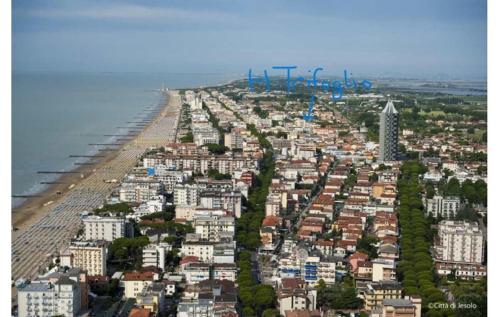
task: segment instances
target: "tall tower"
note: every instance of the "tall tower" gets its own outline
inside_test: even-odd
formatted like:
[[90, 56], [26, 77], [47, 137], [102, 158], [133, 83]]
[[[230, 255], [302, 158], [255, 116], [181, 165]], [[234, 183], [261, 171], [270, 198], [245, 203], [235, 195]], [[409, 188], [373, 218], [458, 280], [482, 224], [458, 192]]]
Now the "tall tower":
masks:
[[389, 99], [384, 109], [380, 114], [380, 120], [379, 141], [380, 145], [379, 154], [379, 161], [396, 161], [398, 158], [398, 135], [399, 119], [399, 115], [393, 104], [393, 102]]

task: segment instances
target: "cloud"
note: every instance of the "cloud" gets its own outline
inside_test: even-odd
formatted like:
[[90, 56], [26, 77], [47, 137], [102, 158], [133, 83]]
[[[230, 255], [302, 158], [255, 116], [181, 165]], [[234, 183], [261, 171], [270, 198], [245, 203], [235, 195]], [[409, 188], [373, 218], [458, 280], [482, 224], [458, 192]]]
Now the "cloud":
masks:
[[191, 22], [196, 21], [220, 21], [221, 19], [232, 20], [234, 16], [226, 13], [214, 11], [199, 11], [162, 7], [156, 7], [127, 4], [115, 4], [117, 5], [95, 6], [71, 7], [65, 8], [61, 7], [57, 8], [46, 8], [30, 9], [22, 13], [28, 16], [33, 17], [51, 19], [72, 19], [76, 18], [87, 19], [110, 20], [125, 20], [134, 21], [132, 20], [142, 21], [146, 20], [153, 21], [163, 21], [167, 22], [173, 20], [186, 20]]

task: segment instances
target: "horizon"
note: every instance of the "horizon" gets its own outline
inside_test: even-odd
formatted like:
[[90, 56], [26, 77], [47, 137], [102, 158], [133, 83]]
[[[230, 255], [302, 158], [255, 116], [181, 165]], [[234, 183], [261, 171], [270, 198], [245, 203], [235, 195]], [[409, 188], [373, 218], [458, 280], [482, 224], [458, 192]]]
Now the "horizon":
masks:
[[[95, 74], [124, 74], [175, 75], [199, 75], [238, 76], [230, 79], [236, 81], [243, 80], [247, 80], [248, 75], [243, 72], [241, 74], [220, 72], [179, 72], [157, 71], [102, 71], [94, 70], [90, 71], [82, 70], [16, 70], [12, 69], [11, 75], [20, 74], [33, 74], [37, 73], [42, 74]], [[369, 79], [378, 81], [385, 80], [419, 81], [442, 82], [463, 82], [467, 83], [474, 82], [482, 82], [487, 83], [487, 76], [483, 78], [475, 78], [471, 79], [463, 78], [445, 78], [449, 76], [432, 76], [428, 77], [424, 76], [402, 76], [400, 77], [396, 75], [392, 76], [384, 76], [356, 74], [358, 78]], [[334, 79], [338, 78], [342, 79], [342, 75], [328, 74], [324, 74], [323, 78], [330, 79]], [[286, 76], [272, 75], [268, 78], [275, 79], [286, 79]], [[294, 76], [310, 76], [310, 73], [298, 73]], [[258, 76], [263, 74], [255, 74]]]

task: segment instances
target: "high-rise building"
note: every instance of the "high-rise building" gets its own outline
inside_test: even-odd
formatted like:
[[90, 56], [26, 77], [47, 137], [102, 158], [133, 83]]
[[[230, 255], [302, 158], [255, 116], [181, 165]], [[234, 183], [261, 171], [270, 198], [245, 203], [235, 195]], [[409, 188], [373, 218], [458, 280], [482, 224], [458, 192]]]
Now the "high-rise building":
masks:
[[398, 138], [399, 118], [399, 114], [395, 108], [392, 101], [390, 99], [380, 115], [380, 120], [379, 141], [380, 145], [379, 154], [379, 161], [396, 161], [398, 158]]
[[435, 247], [436, 260], [447, 262], [462, 263], [470, 263], [481, 264], [484, 258], [483, 247], [484, 239], [482, 230], [477, 223], [472, 223], [464, 221], [458, 221], [446, 220], [440, 222], [438, 228], [438, 243]]
[[123, 217], [111, 217], [91, 216], [87, 216], [82, 219], [85, 228], [84, 234], [85, 240], [104, 240], [110, 242], [118, 238], [133, 236], [133, 228], [132, 224]]
[[65, 276], [52, 281], [40, 280], [36, 280], [28, 284], [25, 284], [18, 288], [17, 296], [18, 298], [18, 317], [44, 316], [61, 316], [70, 317], [79, 316], [79, 312], [81, 308], [81, 295], [82, 289], [80, 283], [66, 276]]
[[426, 208], [427, 214], [431, 214], [435, 219], [439, 216], [448, 219], [456, 216], [457, 212], [460, 210], [461, 206], [460, 197], [452, 196], [448, 196], [444, 197], [439, 195], [435, 195], [432, 199], [426, 199]]
[[158, 244], [151, 244], [143, 248], [143, 267], [151, 267], [151, 266], [159, 268], [165, 272], [165, 262], [167, 254], [173, 248], [170, 244], [162, 242]]
[[92, 276], [99, 275], [106, 275], [107, 271], [106, 261], [107, 259], [107, 246], [105, 241], [102, 240], [98, 241], [71, 241], [69, 248], [60, 255], [61, 266], [74, 267], [86, 270], [88, 275]]

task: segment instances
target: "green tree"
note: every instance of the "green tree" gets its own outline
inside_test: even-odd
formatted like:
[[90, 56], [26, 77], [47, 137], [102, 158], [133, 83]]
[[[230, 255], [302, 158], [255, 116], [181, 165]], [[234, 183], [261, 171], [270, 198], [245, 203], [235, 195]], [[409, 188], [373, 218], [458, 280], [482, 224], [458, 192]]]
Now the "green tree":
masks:
[[280, 315], [279, 311], [275, 309], [267, 308], [269, 309], [265, 309], [262, 314], [262, 317], [279, 317]]
[[315, 287], [317, 292], [317, 306], [319, 307], [323, 307], [326, 305], [327, 301], [327, 292], [326, 294], [327, 288], [326, 284], [323, 279], [320, 279]]
[[248, 306], [245, 306], [243, 309], [243, 316], [246, 317], [251, 317], [255, 316], [255, 312], [253, 308]]
[[209, 152], [212, 154], [220, 155], [225, 153], [229, 148], [223, 145], [219, 144], [208, 144], [207, 147]]
[[269, 285], [260, 284], [255, 287], [255, 302], [256, 306], [260, 308], [261, 310], [267, 308], [271, 307], [274, 303], [276, 298], [276, 294], [275, 291], [273, 287]]

